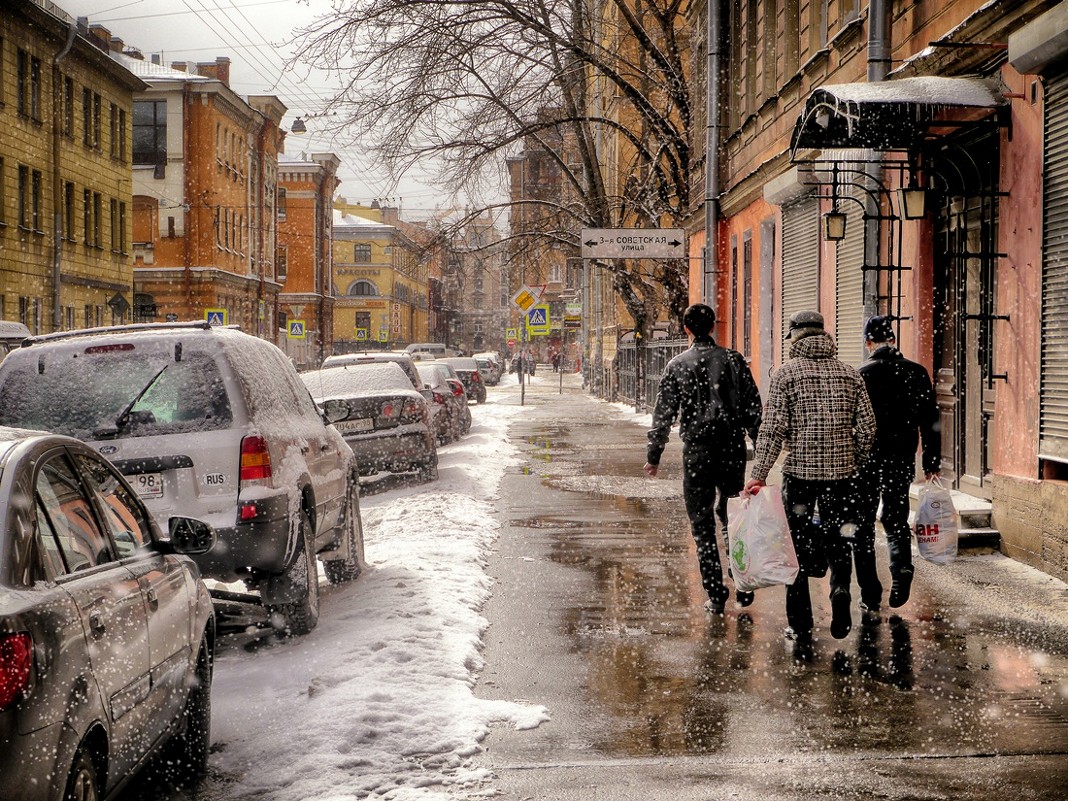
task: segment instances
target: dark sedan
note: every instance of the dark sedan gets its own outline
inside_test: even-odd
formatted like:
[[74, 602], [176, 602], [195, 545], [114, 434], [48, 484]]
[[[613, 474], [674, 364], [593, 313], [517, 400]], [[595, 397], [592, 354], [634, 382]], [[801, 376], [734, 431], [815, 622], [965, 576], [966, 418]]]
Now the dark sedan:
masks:
[[170, 540], [163, 540], [155, 522], [120, 473], [87, 445], [63, 436], [0, 427], [0, 777], [0, 798], [4, 801], [62, 801], [110, 797], [155, 754], [175, 778], [196, 777], [206, 770], [210, 727], [210, 694], [215, 627], [211, 600], [194, 563], [183, 554], [204, 553], [215, 543], [214, 531], [204, 523], [186, 518], [170, 518]]
[[353, 451], [360, 475], [371, 475], [382, 470], [398, 473], [417, 471], [425, 481], [437, 479], [437, 447], [427, 402], [399, 365], [390, 362], [376, 363], [371, 362], [304, 372], [300, 375], [313, 398], [324, 408], [330, 408], [330, 417]]

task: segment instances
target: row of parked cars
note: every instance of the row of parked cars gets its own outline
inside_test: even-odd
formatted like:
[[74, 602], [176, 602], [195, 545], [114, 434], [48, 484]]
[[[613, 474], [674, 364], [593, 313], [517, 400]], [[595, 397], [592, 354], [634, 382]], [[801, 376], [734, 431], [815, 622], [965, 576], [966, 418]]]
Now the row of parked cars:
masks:
[[[28, 339], [0, 362], [0, 771], [0, 801], [59, 801], [112, 797], [139, 767], [162, 752], [174, 778], [196, 777], [206, 768], [210, 729], [210, 691], [216, 631], [211, 599], [202, 578], [241, 582], [258, 593], [275, 627], [285, 634], [303, 634], [315, 627], [319, 615], [318, 560], [331, 584], [354, 580], [364, 566], [358, 478], [377, 469], [414, 469], [430, 480], [437, 473], [437, 445], [463, 435], [471, 426], [467, 391], [481, 380], [463, 374], [470, 365], [351, 355], [302, 375], [276, 346], [238, 331], [195, 322], [65, 332]], [[404, 458], [382, 444], [395, 434]]]

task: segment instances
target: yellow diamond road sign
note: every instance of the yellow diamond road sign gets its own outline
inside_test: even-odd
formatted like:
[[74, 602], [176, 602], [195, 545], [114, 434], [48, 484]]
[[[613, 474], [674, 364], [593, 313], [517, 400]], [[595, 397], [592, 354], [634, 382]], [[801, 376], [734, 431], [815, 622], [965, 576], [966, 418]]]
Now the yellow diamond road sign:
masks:
[[540, 296], [540, 292], [537, 292], [529, 287], [524, 285], [512, 298], [512, 303], [518, 307], [522, 312], [527, 313], [537, 302]]

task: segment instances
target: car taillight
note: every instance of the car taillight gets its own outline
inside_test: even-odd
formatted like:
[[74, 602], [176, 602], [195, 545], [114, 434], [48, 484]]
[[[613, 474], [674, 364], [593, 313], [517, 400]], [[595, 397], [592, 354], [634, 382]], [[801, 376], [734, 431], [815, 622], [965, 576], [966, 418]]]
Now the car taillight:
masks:
[[403, 423], [419, 422], [425, 420], [426, 414], [426, 407], [424, 403], [411, 399], [405, 402], [401, 412], [400, 421]]
[[436, 391], [432, 393], [433, 401], [437, 404], [445, 404], [446, 402], [445, 396]]
[[381, 405], [381, 415], [383, 418], [390, 419], [395, 415], [396, 407], [392, 401], [387, 401]]
[[472, 372], [472, 379], [474, 383], [478, 383], [481, 382], [481, 378], [480, 373], [476, 372]]
[[32, 639], [28, 633], [0, 635], [0, 711], [5, 710], [21, 699], [29, 687], [32, 663]]
[[452, 394], [457, 397], [462, 397], [464, 394], [464, 389], [462, 384], [452, 384]]
[[272, 475], [271, 458], [266, 440], [259, 436], [247, 436], [242, 439], [241, 448], [240, 471], [240, 481], [268, 481]]

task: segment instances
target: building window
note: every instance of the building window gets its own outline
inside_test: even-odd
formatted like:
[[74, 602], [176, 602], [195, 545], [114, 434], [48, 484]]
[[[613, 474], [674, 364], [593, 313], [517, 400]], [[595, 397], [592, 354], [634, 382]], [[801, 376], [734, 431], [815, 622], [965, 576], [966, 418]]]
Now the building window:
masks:
[[17, 223], [20, 228], [28, 228], [29, 218], [29, 185], [30, 181], [29, 172], [29, 167], [25, 165], [18, 165], [18, 206]]
[[17, 56], [17, 108], [18, 114], [39, 122], [41, 111], [41, 60], [19, 48]]
[[119, 231], [118, 221], [119, 216], [118, 211], [118, 200], [113, 198], [109, 200], [110, 246], [112, 252], [116, 253], [120, 252]]
[[[92, 193], [88, 188], [83, 191], [83, 238], [86, 246], [92, 246]], [[87, 317], [86, 325], [89, 325]]]
[[65, 76], [63, 80], [63, 114], [62, 118], [63, 130], [64, 135], [69, 138], [73, 138], [74, 132], [74, 82], [71, 77]]
[[133, 108], [133, 164], [163, 166], [167, 160], [166, 140], [167, 136], [167, 125], [166, 121], [167, 105], [166, 101], [134, 101]]
[[355, 262], [370, 262], [372, 258], [370, 244], [355, 244], [353, 250], [353, 258]]
[[92, 91], [88, 88], [83, 88], [82, 95], [83, 127], [83, 144], [86, 146], [92, 146]]
[[63, 207], [64, 211], [63, 228], [65, 238], [70, 241], [74, 241], [74, 236], [75, 192], [75, 185], [71, 182], [64, 182], [64, 189]]
[[21, 228], [41, 233], [41, 207], [42, 175], [40, 171], [31, 169], [25, 165], [20, 165], [18, 173], [18, 224]]
[[120, 139], [118, 107], [114, 102], [109, 105], [109, 155], [113, 158], [119, 158], [119, 141]]
[[277, 212], [277, 219], [281, 221], [286, 220], [287, 208], [287, 193], [285, 188], [279, 187], [277, 190], [277, 200], [276, 204]]
[[347, 295], [353, 297], [357, 297], [378, 296], [378, 291], [373, 282], [365, 279], [357, 281], [350, 286]]
[[278, 280], [285, 281], [287, 274], [287, 261], [288, 255], [286, 247], [281, 246], [276, 249], [276, 273]]
[[[4, 160], [0, 156], [0, 227], [6, 226], [6, 216], [5, 212], [6, 204], [4, 200], [7, 196], [6, 189], [6, 177], [4, 169]], [[0, 309], [0, 319], [2, 319], [2, 309]]]
[[102, 205], [102, 197], [100, 193], [93, 192], [92, 195], [93, 209], [92, 222], [93, 246], [97, 248], [101, 248], [101, 227]]
[[92, 121], [93, 126], [92, 137], [92, 147], [99, 149], [101, 144], [101, 130], [102, 100], [99, 94], [93, 92]]

